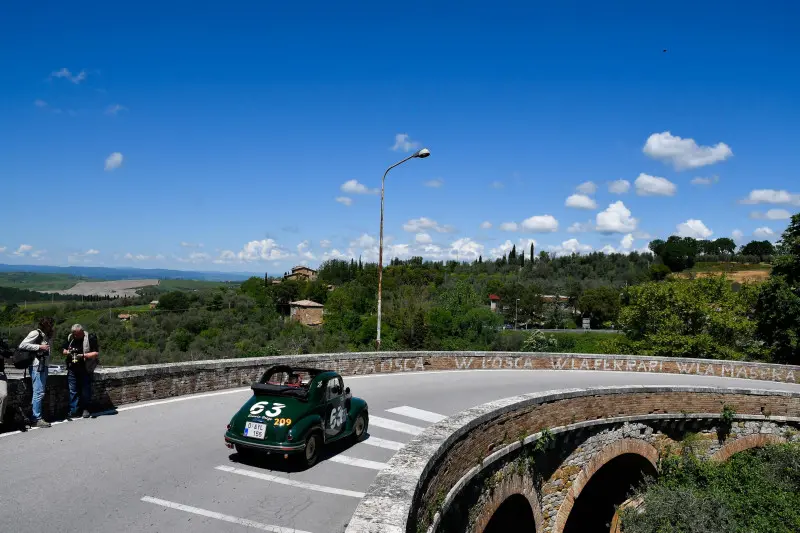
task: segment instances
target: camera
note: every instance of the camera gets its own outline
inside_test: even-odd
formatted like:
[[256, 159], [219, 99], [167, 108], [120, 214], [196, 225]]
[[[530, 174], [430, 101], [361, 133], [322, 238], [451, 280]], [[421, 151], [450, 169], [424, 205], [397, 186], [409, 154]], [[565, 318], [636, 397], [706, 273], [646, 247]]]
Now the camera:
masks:
[[71, 360], [72, 363], [77, 363], [79, 359], [79, 358], [83, 358], [83, 354], [76, 348], [72, 347], [70, 347], [68, 351], [72, 359]]

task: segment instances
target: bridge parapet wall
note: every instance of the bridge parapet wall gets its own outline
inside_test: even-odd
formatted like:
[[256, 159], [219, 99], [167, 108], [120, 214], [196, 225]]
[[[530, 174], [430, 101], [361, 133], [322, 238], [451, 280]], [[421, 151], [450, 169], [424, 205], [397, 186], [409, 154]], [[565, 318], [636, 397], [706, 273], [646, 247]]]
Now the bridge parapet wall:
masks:
[[[96, 409], [106, 409], [129, 403], [247, 386], [257, 379], [268, 366], [275, 364], [291, 364], [330, 368], [338, 371], [344, 376], [446, 370], [573, 370], [702, 375], [793, 383], [800, 383], [800, 367], [752, 362], [740, 362], [613, 355], [501, 352], [364, 352], [214, 360], [99, 369], [95, 374], [93, 389]], [[44, 408], [46, 418], [60, 418], [66, 416], [68, 401], [66, 378], [63, 374], [49, 376]], [[31, 386], [11, 376], [8, 387], [11, 403], [29, 408]]]
[[[691, 445], [700, 455], [721, 460], [737, 451], [764, 444], [798, 439], [800, 420], [800, 394], [752, 389], [725, 389], [709, 387], [637, 387], [574, 389], [531, 394], [495, 401], [465, 411], [432, 426], [402, 449], [376, 479], [349, 524], [347, 533], [408, 533], [450, 531], [482, 531], [499, 504], [513, 493], [523, 495], [532, 506], [537, 532], [562, 532], [577, 497], [595, 472], [612, 459], [624, 454], [637, 454], [655, 466], [664, 453], [680, 452], [682, 447]], [[721, 415], [726, 405], [736, 413], [731, 422]]]

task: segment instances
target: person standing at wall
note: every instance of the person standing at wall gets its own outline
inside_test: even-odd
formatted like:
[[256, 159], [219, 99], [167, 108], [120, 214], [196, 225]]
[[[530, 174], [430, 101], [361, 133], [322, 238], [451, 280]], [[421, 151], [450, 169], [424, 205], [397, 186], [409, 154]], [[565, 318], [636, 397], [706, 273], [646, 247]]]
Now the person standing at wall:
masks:
[[63, 346], [63, 353], [66, 357], [66, 364], [68, 372], [67, 376], [69, 391], [69, 418], [80, 416], [87, 419], [90, 415], [89, 407], [91, 400], [93, 373], [98, 361], [99, 350], [96, 335], [86, 333], [80, 324], [74, 324], [71, 328], [71, 332]]
[[8, 346], [4, 339], [0, 339], [0, 427], [3, 427], [5, 409], [7, 398], [7, 381], [5, 373], [5, 358], [11, 358], [13, 354], [13, 350]]
[[19, 345], [19, 349], [35, 352], [35, 356], [29, 368], [33, 390], [32, 397], [32, 411], [33, 419], [31, 423], [32, 427], [47, 428], [52, 426], [42, 418], [42, 401], [44, 397], [48, 372], [48, 364], [50, 352], [50, 346], [48, 340], [53, 335], [54, 319], [49, 317], [40, 319], [38, 329], [32, 330]]

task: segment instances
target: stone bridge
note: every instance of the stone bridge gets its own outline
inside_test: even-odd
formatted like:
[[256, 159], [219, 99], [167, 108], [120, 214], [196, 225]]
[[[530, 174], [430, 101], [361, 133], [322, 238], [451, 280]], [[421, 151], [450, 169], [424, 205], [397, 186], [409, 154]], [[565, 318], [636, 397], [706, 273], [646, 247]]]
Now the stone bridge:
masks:
[[615, 507], [625, 501], [631, 489], [646, 475], [656, 474], [661, 458], [691, 449], [694, 454], [714, 460], [724, 460], [737, 452], [771, 443], [800, 440], [800, 394], [762, 390], [674, 387], [621, 387], [601, 389], [576, 389], [532, 394], [496, 401], [468, 410], [435, 425], [398, 453], [378, 477], [356, 512], [347, 533], [491, 532], [522, 531], [541, 533], [609, 531]]

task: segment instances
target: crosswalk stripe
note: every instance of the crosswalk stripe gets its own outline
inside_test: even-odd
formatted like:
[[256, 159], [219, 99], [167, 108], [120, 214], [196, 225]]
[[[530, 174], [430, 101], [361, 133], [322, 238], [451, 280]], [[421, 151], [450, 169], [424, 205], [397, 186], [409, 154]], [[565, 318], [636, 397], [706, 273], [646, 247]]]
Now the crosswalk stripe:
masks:
[[381, 470], [386, 467], [386, 463], [367, 460], [340, 455], [334, 455], [326, 460], [332, 462], [376, 470]]
[[269, 525], [242, 518], [232, 516], [191, 506], [147, 496], [144, 496], [141, 501], [202, 516], [243, 526], [270, 532], [275, 533], [310, 533], [308, 532], [291, 528]]
[[370, 426], [378, 427], [412, 435], [418, 435], [424, 431], [424, 428], [376, 416], [370, 416], [369, 421]]
[[396, 451], [400, 450], [404, 445], [403, 443], [385, 439], [369, 436], [366, 440], [362, 441], [362, 444], [383, 448]]
[[436, 413], [408, 406], [402, 406], [393, 408], [387, 410], [387, 412], [421, 420], [428, 422], [435, 423], [445, 419], [446, 416]]
[[249, 477], [275, 483], [314, 491], [358, 498], [363, 498], [365, 493], [313, 484], [273, 475], [222, 465], [215, 467], [217, 470]]

